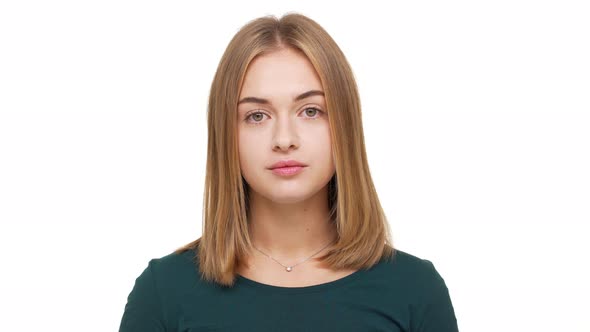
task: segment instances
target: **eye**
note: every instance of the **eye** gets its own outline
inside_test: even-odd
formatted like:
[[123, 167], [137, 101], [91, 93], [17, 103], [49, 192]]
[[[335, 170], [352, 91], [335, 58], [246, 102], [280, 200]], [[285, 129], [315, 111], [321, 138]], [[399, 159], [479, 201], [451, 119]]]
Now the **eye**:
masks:
[[[262, 120], [263, 120], [265, 115], [268, 116], [266, 113], [259, 111], [255, 111], [248, 113], [245, 117], [245, 121], [248, 123], [256, 125], [262, 124]], [[315, 107], [308, 107], [303, 110], [303, 113], [308, 114], [306, 115], [313, 114], [310, 116], [306, 116], [307, 119], [312, 120], [319, 118], [319, 113], [323, 113], [324, 112]], [[311, 109], [311, 113], [309, 112]]]
[[[246, 116], [245, 121], [256, 125], [261, 123], [262, 120], [264, 115], [267, 115], [264, 113], [259, 111], [255, 111], [250, 113]], [[249, 121], [250, 118], [254, 119], [254, 121]]]
[[[308, 114], [309, 116], [309, 114], [308, 110], [312, 110], [313, 111], [312, 114], [316, 114], [321, 113], [323, 112], [317, 108], [313, 107], [309, 107], [304, 109], [304, 113]], [[313, 119], [317, 118], [318, 117], [314, 116], [312, 117], [310, 118]]]

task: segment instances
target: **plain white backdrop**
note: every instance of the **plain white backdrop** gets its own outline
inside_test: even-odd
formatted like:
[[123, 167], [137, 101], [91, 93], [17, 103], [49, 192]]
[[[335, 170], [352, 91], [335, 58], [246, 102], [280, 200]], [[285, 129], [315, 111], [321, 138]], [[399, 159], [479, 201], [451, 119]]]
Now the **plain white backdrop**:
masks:
[[117, 331], [131, 286], [152, 258], [161, 257], [200, 236], [207, 135], [206, 120], [207, 97], [216, 66], [231, 37], [251, 19], [297, 11], [317, 21], [336, 40], [350, 62], [360, 89], [366, 145], [372, 175], [399, 249], [432, 261], [448, 285], [461, 331], [590, 331], [589, 243], [590, 197], [590, 11], [586, 1], [408, 1], [347, 3], [308, 1], [199, 2], [195, 1], [0, 1], [0, 253], [2, 257], [0, 279], [0, 331]]

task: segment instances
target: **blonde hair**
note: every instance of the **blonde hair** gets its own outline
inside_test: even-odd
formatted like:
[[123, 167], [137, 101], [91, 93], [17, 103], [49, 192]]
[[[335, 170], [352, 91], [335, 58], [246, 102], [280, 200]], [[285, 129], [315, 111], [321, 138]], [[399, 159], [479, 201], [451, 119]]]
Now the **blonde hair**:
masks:
[[319, 259], [331, 269], [367, 269], [384, 258], [393, 258], [395, 252], [392, 242], [389, 227], [370, 174], [364, 141], [360, 100], [354, 75], [343, 53], [327, 32], [316, 22], [302, 14], [288, 13], [278, 19], [271, 15], [258, 18], [249, 22], [241, 28], [231, 40], [224, 53], [217, 68], [211, 87], [208, 108], [208, 144], [203, 211], [203, 232], [200, 238], [176, 250], [175, 254], [193, 249], [202, 279], [226, 286], [233, 286], [239, 266], [252, 247], [248, 229], [248, 186], [241, 174], [238, 156], [237, 125], [237, 104], [246, 70], [250, 62], [257, 56], [286, 48], [297, 50], [307, 57], [320, 77], [326, 100], [336, 172], [328, 184], [328, 204], [336, 226], [338, 239]]

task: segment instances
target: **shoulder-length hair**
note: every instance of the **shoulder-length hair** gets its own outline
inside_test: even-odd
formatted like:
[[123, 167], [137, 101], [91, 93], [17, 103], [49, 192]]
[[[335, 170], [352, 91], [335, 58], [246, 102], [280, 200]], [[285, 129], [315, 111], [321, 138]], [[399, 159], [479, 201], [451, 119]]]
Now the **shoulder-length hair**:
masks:
[[342, 51], [326, 31], [316, 22], [302, 14], [288, 13], [279, 19], [271, 15], [258, 18], [249, 22], [241, 28], [231, 40], [224, 53], [217, 68], [211, 87], [208, 106], [208, 145], [203, 210], [203, 230], [200, 238], [177, 249], [174, 253], [181, 253], [191, 249], [195, 251], [194, 261], [198, 266], [202, 279], [226, 286], [233, 286], [239, 266], [252, 247], [248, 230], [248, 186], [241, 174], [238, 156], [237, 125], [237, 105], [247, 67], [255, 57], [285, 48], [297, 50], [307, 57], [320, 77], [326, 100], [336, 172], [328, 184], [328, 202], [333, 223], [337, 226], [338, 239], [319, 259], [331, 269], [367, 269], [385, 258], [393, 258], [395, 251], [393, 246], [389, 227], [370, 174], [364, 140], [359, 93], [353, 73]]

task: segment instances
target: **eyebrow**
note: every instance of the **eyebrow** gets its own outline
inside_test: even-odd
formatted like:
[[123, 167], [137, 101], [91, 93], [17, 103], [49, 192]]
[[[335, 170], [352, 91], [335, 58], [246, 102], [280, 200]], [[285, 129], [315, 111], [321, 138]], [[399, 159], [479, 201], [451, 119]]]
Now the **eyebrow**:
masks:
[[[238, 106], [239, 105], [243, 103], [253, 103], [270, 105], [270, 102], [266, 99], [255, 97], [245, 97], [238, 102]], [[325, 96], [324, 92], [319, 90], [312, 90], [305, 92], [294, 98], [294, 101], [298, 101], [312, 96], [318, 95]]]

